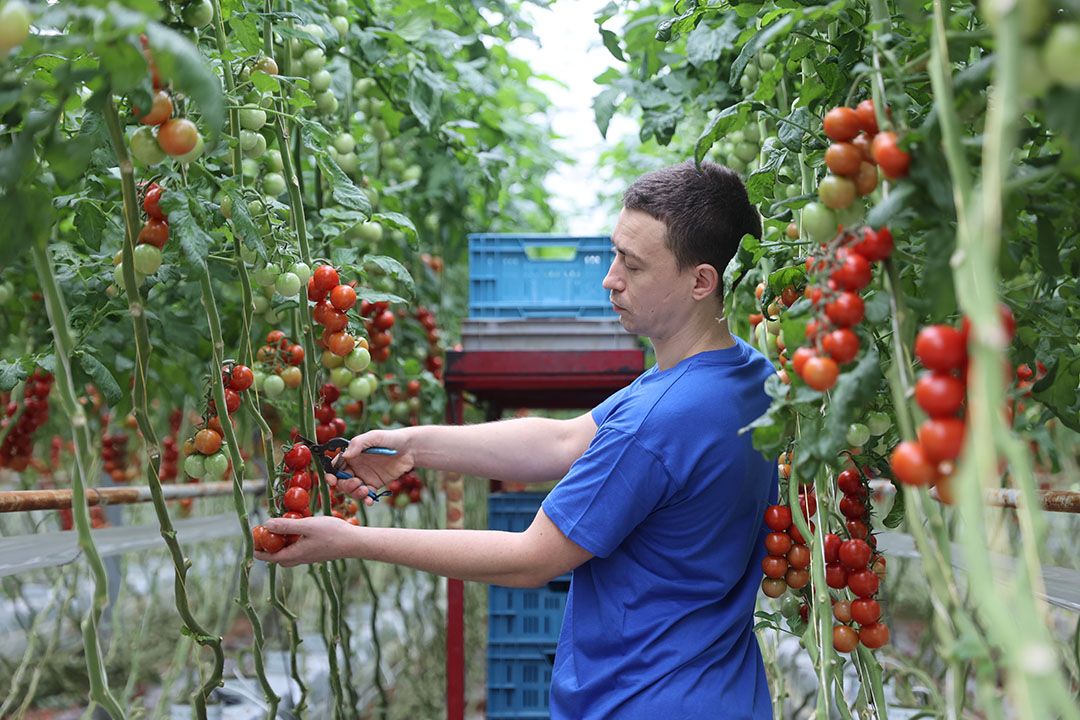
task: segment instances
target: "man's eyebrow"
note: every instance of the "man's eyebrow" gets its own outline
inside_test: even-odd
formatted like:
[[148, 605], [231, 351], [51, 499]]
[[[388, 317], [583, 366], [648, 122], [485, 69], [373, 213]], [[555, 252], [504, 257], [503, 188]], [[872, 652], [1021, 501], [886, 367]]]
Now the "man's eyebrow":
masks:
[[644, 262], [644, 258], [631, 251], [624, 248], [619, 247], [616, 243], [613, 242], [613, 246], [617, 252], [621, 252], [626, 257], [637, 262]]

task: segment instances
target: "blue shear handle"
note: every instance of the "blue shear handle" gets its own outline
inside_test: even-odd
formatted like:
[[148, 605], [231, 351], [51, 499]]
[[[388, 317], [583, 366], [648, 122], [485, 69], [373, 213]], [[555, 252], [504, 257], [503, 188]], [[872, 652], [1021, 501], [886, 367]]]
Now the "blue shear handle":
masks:
[[363, 454], [371, 454], [389, 456], [397, 455], [397, 450], [390, 448], [374, 446], [376, 447], [369, 447], [362, 451]]

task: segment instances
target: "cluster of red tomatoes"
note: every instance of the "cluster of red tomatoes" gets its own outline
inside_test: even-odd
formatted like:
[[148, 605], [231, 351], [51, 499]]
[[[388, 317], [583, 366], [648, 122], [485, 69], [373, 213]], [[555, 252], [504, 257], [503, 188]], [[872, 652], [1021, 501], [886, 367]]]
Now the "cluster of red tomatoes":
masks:
[[163, 439], [161, 461], [159, 471], [159, 481], [164, 482], [174, 481], [178, 474], [177, 462], [179, 458], [178, 436], [180, 424], [182, 419], [182, 413], [178, 408], [169, 413], [170, 433]]
[[873, 263], [888, 258], [893, 248], [893, 239], [887, 227], [875, 231], [867, 226], [854, 233], [844, 233], [840, 236], [842, 244], [827, 258], [808, 257], [806, 261], [807, 272], [827, 273], [826, 287], [808, 286], [805, 294], [819, 313], [806, 325], [806, 341], [811, 344], [796, 349], [791, 358], [792, 369], [811, 387], [822, 392], [832, 388], [839, 376], [840, 366], [852, 362], [860, 350], [860, 339], [853, 329], [864, 317], [865, 307], [860, 291], [871, 282]]
[[385, 301], [369, 302], [365, 300], [361, 302], [360, 313], [365, 319], [364, 324], [369, 336], [370, 351], [372, 360], [376, 362], [384, 362], [388, 360], [391, 352], [392, 338], [391, 329], [395, 323], [394, 313], [389, 309], [389, 303]]
[[910, 155], [899, 147], [896, 134], [891, 131], [879, 132], [874, 106], [872, 100], [864, 100], [855, 108], [840, 106], [826, 112], [823, 123], [824, 132], [832, 142], [825, 152], [825, 162], [830, 172], [819, 184], [819, 200], [831, 210], [843, 210], [851, 206], [857, 197], [868, 195], [877, 187], [878, 169], [891, 181], [908, 175]]
[[401, 508], [414, 503], [420, 503], [423, 498], [424, 483], [414, 471], [410, 470], [402, 476], [391, 481], [386, 486], [390, 493], [395, 507]]
[[141, 38], [144, 54], [151, 72], [153, 91], [150, 108], [145, 110], [139, 107], [132, 107], [133, 114], [143, 126], [134, 133], [131, 139], [132, 152], [137, 161], [148, 166], [163, 161], [166, 155], [175, 158], [181, 162], [189, 162], [197, 158], [202, 152], [203, 140], [195, 124], [186, 118], [173, 118], [174, 106], [172, 97], [163, 85], [150, 51], [147, 36]]
[[441, 343], [441, 336], [439, 332], [435, 315], [424, 306], [420, 306], [415, 313], [415, 317], [427, 333], [428, 347], [428, 353], [425, 359], [425, 368], [433, 374], [437, 379], [441, 380], [443, 372], [443, 349]]
[[338, 417], [333, 405], [341, 396], [341, 388], [329, 382], [322, 385], [320, 389], [320, 403], [315, 408], [314, 414], [317, 423], [316, 428], [316, 442], [323, 444], [336, 437], [343, 436], [346, 431], [346, 424], [343, 418]]
[[[208, 415], [204, 427], [197, 430], [193, 437], [186, 441], [184, 447], [185, 458], [184, 465], [185, 474], [196, 480], [205, 479], [217, 481], [225, 478], [231, 470], [231, 462], [225, 450], [223, 438], [224, 434], [215, 401], [212, 399], [208, 401]], [[244, 365], [229, 362], [223, 365], [221, 378], [225, 400], [227, 414], [231, 415], [239, 409], [241, 402], [241, 393], [254, 385], [255, 380], [254, 371]]]
[[[936, 486], [940, 500], [947, 503], [953, 501], [949, 482], [955, 461], [959, 456], [963, 446], [966, 424], [960, 413], [966, 397], [966, 379], [968, 363], [967, 347], [970, 324], [965, 316], [959, 329], [949, 325], [937, 324], [923, 327], [916, 337], [914, 353], [925, 370], [917, 379], [915, 387], [915, 401], [928, 417], [919, 426], [916, 440], [903, 441], [895, 447], [890, 457], [890, 464], [894, 477], [902, 483], [918, 486]], [[999, 312], [1002, 327], [1010, 342], [1015, 334], [1015, 320], [1009, 307], [1001, 304]]]
[[255, 373], [255, 386], [257, 390], [272, 398], [281, 394], [286, 388], [294, 389], [300, 386], [303, 376], [301, 368], [305, 355], [303, 347], [295, 343], [281, 330], [273, 330], [266, 335], [266, 343], [258, 349], [256, 356], [259, 366]]
[[110, 475], [113, 482], [124, 483], [131, 479], [135, 471], [134, 467], [129, 468], [128, 444], [128, 435], [122, 432], [105, 433], [102, 438], [102, 450], [103, 470]]
[[[310, 470], [312, 455], [310, 448], [302, 443], [296, 443], [285, 452], [277, 486], [284, 491], [280, 496], [281, 518], [298, 519], [311, 516], [311, 490], [318, 481], [318, 475]], [[260, 524], [251, 529], [255, 550], [271, 553], [275, 553], [296, 540], [296, 536], [273, 533]], [[271, 502], [271, 514], [277, 516], [279, 511], [276, 502]]]
[[[152, 182], [146, 186], [143, 198], [143, 207], [147, 218], [137, 237], [137, 243], [133, 251], [133, 262], [137, 280], [141, 283], [141, 279], [156, 272], [162, 264], [162, 250], [169, 238], [169, 227], [167, 219], [160, 207], [160, 202], [164, 189], [161, 185]], [[122, 286], [122, 253], [118, 253], [114, 259], [115, 266], [114, 277], [117, 285]]]
[[0, 468], [9, 468], [18, 472], [25, 470], [30, 462], [33, 446], [33, 433], [48, 420], [49, 414], [48, 398], [54, 382], [53, 375], [43, 370], [36, 368], [25, 383], [22, 401], [22, 414], [15, 420], [20, 408], [19, 403], [10, 399], [10, 394], [6, 393], [0, 396], [5, 405], [5, 416], [0, 422], [0, 430], [9, 429], [0, 448]]
[[[825, 564], [825, 580], [829, 588], [838, 591], [831, 596], [833, 615], [837, 622], [833, 630], [834, 647], [841, 653], [850, 653], [859, 642], [871, 649], [879, 648], [890, 640], [888, 627], [881, 620], [881, 605], [875, 597], [886, 571], [885, 557], [876, 551], [876, 540], [870, 532], [867, 484], [859, 470], [851, 466], [837, 476], [837, 485], [842, 495], [838, 508], [845, 519], [847, 540], [835, 533], [826, 533], [822, 539]], [[812, 556], [805, 539], [792, 519], [792, 510], [784, 505], [773, 505], [766, 509], [764, 520], [770, 531], [765, 540], [767, 555], [762, 562], [763, 573], [762, 590], [769, 597], [780, 598], [789, 588], [796, 592], [793, 608], [806, 623], [809, 612], [808, 597]], [[799, 508], [812, 533], [817, 531], [810, 518], [817, 512], [817, 499], [811, 488], [799, 494]], [[850, 625], [853, 621], [860, 626], [858, 630]], [[844, 595], [845, 587], [852, 597]]]

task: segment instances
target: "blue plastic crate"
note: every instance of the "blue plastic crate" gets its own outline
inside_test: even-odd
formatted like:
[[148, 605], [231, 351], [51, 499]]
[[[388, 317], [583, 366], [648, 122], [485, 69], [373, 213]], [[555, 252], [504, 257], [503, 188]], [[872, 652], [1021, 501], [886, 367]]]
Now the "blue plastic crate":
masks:
[[[568, 574], [555, 579], [542, 588], [513, 588], [491, 585], [488, 591], [488, 643], [557, 643], [560, 632], [571, 576]], [[518, 532], [525, 530], [531, 523], [546, 493], [496, 493], [488, 496], [488, 528], [495, 530]]]
[[542, 719], [550, 717], [549, 702], [550, 683], [555, 652], [555, 644], [489, 644], [487, 663], [488, 668], [487, 687], [487, 719], [494, 720]]
[[593, 318], [617, 317], [610, 304], [608, 292], [601, 287], [614, 255], [609, 236], [579, 236], [544, 234], [468, 234], [470, 283], [469, 300], [469, 316], [473, 318], [528, 318], [532, 317]]

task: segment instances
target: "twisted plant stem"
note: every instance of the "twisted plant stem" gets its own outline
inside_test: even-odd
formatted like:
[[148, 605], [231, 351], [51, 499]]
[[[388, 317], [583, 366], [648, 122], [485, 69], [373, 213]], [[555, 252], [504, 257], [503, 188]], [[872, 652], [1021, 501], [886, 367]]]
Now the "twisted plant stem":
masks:
[[160, 458], [159, 444], [149, 420], [147, 381], [147, 371], [151, 349], [148, 329], [134, 268], [133, 252], [138, 229], [138, 210], [132, 163], [128, 154], [115, 105], [110, 97], [104, 108], [104, 118], [119, 163], [126, 233], [123, 248], [123, 282], [134, 329], [136, 357], [134, 366], [132, 395], [134, 412], [139, 429], [143, 436], [148, 456], [146, 475], [162, 536], [172, 557], [175, 575], [174, 590], [176, 607], [185, 626], [185, 633], [190, 634], [197, 643], [212, 650], [214, 657], [210, 675], [192, 697], [197, 717], [206, 720], [206, 699], [214, 689], [222, 684], [224, 656], [220, 637], [209, 634], [196, 619], [190, 608], [186, 584], [186, 576], [190, 563], [179, 544], [166, 507], [159, 476]]

